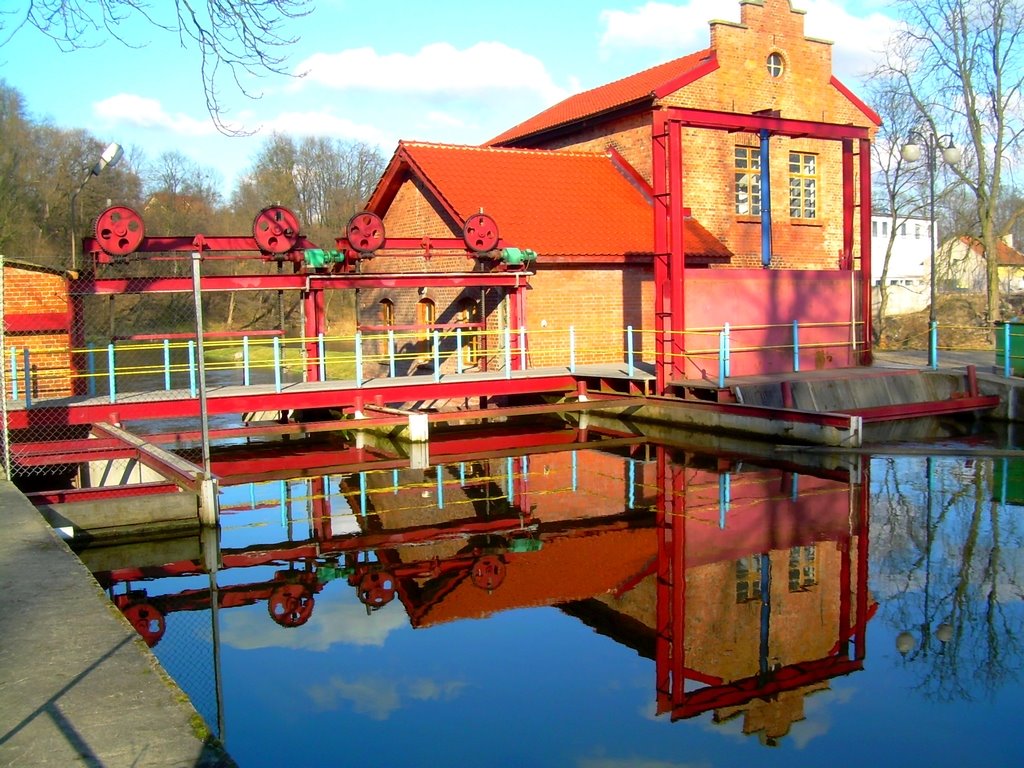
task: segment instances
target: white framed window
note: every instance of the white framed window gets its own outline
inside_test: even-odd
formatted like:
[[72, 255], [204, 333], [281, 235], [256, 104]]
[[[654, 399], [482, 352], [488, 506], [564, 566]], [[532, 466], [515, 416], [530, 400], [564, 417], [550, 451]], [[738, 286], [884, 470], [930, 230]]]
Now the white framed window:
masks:
[[789, 161], [790, 219], [810, 220], [817, 219], [817, 202], [816, 204], [818, 174], [817, 155], [812, 153], [798, 152], [789, 152]]
[[761, 164], [760, 151], [759, 147], [737, 146], [734, 152], [734, 203], [736, 216], [761, 216]]

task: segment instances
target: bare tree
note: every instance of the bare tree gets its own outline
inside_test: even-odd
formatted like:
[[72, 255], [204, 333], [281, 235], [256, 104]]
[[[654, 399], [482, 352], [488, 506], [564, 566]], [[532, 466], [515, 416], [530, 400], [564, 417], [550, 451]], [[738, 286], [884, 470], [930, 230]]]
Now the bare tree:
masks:
[[881, 260], [878, 309], [874, 329], [877, 342], [884, 335], [889, 294], [888, 285], [889, 268], [899, 227], [907, 222], [907, 218], [920, 215], [925, 206], [918, 192], [921, 183], [920, 170], [904, 161], [901, 154], [901, 145], [915, 125], [914, 108], [907, 95], [890, 79], [876, 77], [868, 83], [869, 100], [882, 118], [883, 123], [872, 144], [873, 163], [875, 167], [873, 197], [875, 212], [884, 212], [888, 219], [886, 248]]
[[225, 124], [220, 86], [225, 80], [250, 99], [259, 97], [246, 82], [249, 76], [259, 77], [270, 74], [287, 74], [287, 50], [298, 39], [287, 34], [288, 23], [308, 15], [313, 9], [312, 0], [177, 0], [173, 3], [159, 4], [161, 9], [174, 7], [175, 15], [156, 10], [156, 4], [143, 0], [22, 0], [12, 9], [0, 11], [0, 48], [25, 28], [34, 28], [53, 41], [64, 51], [96, 47], [111, 37], [128, 47], [139, 47], [123, 31], [126, 24], [140, 18], [164, 32], [176, 34], [182, 46], [195, 45], [200, 53], [199, 67], [208, 111], [219, 131], [227, 135], [245, 135], [243, 131]]
[[1021, 147], [1024, 117], [1020, 109], [1024, 59], [1020, 36], [1024, 33], [1024, 0], [906, 0], [893, 6], [904, 22], [886, 50], [879, 74], [899, 82], [914, 104], [921, 121], [920, 128], [935, 137], [950, 132], [960, 138], [966, 149], [962, 161], [952, 170], [972, 194], [979, 237], [987, 258], [987, 314], [990, 322], [1001, 318], [997, 255], [1000, 236], [1011, 229], [1015, 218], [1023, 212], [1019, 209], [1007, 220], [999, 221], [999, 207], [1006, 164]]

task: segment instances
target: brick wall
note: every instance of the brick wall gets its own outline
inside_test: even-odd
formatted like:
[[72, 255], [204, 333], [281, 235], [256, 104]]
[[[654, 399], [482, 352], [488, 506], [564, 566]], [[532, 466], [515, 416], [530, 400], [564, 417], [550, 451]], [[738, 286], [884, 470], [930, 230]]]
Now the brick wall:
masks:
[[[788, 0], [741, 3], [742, 23], [713, 22], [710, 28], [719, 68], [663, 99], [663, 105], [747, 114], [774, 109], [782, 118], [875, 127], [866, 114], [831, 84], [831, 44], [804, 37], [804, 15], [791, 9]], [[639, 261], [620, 266], [546, 264], [541, 256], [527, 296], [527, 325], [531, 362], [533, 366], [566, 365], [569, 359], [569, 326], [574, 327], [577, 363], [622, 361], [625, 351], [625, 327], [654, 329], [652, 267]], [[765, 304], [770, 282], [784, 272], [836, 271], [843, 237], [842, 147], [839, 142], [777, 136], [771, 139], [772, 276], [761, 283], [755, 277], [743, 278], [760, 286], [749, 289], [741, 312], [751, 324], [783, 323], [775, 318], [777, 307]], [[735, 147], [760, 145], [758, 135], [686, 127], [682, 133], [683, 201], [677, 201], [736, 254], [727, 269], [761, 267], [761, 218], [738, 216], [735, 211]], [[562, 134], [534, 147], [602, 152], [614, 147], [649, 184], [652, 179], [652, 114], [648, 113], [589, 123], [573, 134]], [[403, 185], [384, 218], [391, 235], [459, 235], [461, 231], [421, 183], [412, 178]], [[811, 221], [789, 218], [789, 152], [813, 153], [817, 159], [816, 217]], [[464, 254], [374, 261], [367, 265], [368, 271], [463, 271], [468, 268]], [[796, 309], [786, 321], [848, 320], [848, 287], [831, 285], [821, 291], [794, 276], [791, 283], [815, 292], [816, 304], [842, 309], [806, 317]], [[394, 300], [396, 324], [415, 323], [416, 292], [366, 291], [359, 301], [363, 317], [376, 317], [381, 299]], [[736, 296], [726, 287], [714, 286], [712, 308], [696, 317], [687, 298], [687, 325], [706, 326], [736, 321]], [[437, 304], [439, 323], [454, 313], [443, 308], [468, 297], [455, 289], [428, 291]], [[497, 291], [484, 306], [488, 331], [497, 332], [505, 323]], [[832, 351], [807, 363], [817, 368], [848, 364], [849, 354]], [[773, 77], [765, 64], [772, 53], [782, 56], [783, 76]], [[637, 357], [651, 359], [653, 341], [636, 337]], [[687, 295], [695, 297], [707, 286], [687, 286]], [[790, 361], [762, 361], [770, 371]], [[688, 271], [688, 280], [709, 271]], [[750, 305], [762, 313], [750, 318]], [[857, 232], [853, 252], [859, 251]], [[446, 371], [454, 365], [449, 355]], [[744, 361], [757, 365], [750, 355]]]
[[[10, 371], [11, 349], [15, 349], [15, 356], [18, 369], [18, 384], [19, 398], [25, 397], [24, 350], [28, 348], [29, 356], [31, 394], [33, 398], [66, 396], [72, 394], [70, 347], [70, 318], [67, 282], [63, 274], [43, 267], [8, 262], [4, 264], [3, 311], [5, 325], [3, 363], [9, 376]], [[11, 395], [13, 382], [7, 382], [7, 394]]]
[[[831, 43], [804, 37], [804, 14], [792, 11], [787, 0], [766, 0], [762, 3], [742, 3], [742, 23], [712, 22], [711, 41], [716, 53], [719, 68], [661, 100], [664, 106], [749, 114], [764, 110], [778, 111], [782, 118], [875, 127], [864, 113], [831, 85]], [[773, 269], [836, 269], [842, 244], [842, 154], [839, 142], [779, 137], [770, 139], [773, 228]], [[761, 217], [737, 217], [734, 204], [734, 149], [738, 146], [759, 147], [758, 135], [684, 128], [682, 138], [684, 185], [682, 206], [734, 252], [733, 267], [755, 267], [761, 265]], [[651, 184], [651, 118], [646, 114], [614, 119], [538, 145], [543, 148], [600, 151], [613, 147]], [[817, 216], [813, 222], [789, 219], [789, 152], [814, 153], [818, 161]], [[780, 77], [771, 77], [766, 64], [769, 54], [780, 53], [786, 69]], [[855, 232], [854, 253], [859, 251], [859, 233]]]

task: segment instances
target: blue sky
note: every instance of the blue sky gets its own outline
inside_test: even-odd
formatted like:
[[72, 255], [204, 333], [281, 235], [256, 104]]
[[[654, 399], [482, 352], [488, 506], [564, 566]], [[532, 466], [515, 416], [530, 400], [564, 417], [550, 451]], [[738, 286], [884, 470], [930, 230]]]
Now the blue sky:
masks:
[[[267, 77], [249, 86], [264, 95], [256, 102], [225, 88], [225, 121], [256, 133], [247, 139], [220, 136], [206, 112], [195, 47], [182, 47], [176, 35], [139, 22], [120, 28], [127, 45], [111, 39], [94, 48], [65, 53], [33, 28], [23, 27], [0, 51], [0, 77], [22, 93], [31, 116], [70, 129], [82, 127], [104, 142], [118, 141], [135, 160], [154, 161], [165, 151], [178, 151], [218, 174], [226, 194], [272, 132], [360, 140], [379, 146], [388, 158], [399, 139], [478, 144], [567, 96], [707, 46], [709, 19], [739, 20], [739, 0], [678, 0], [674, 2], [639, 2], [635, 0], [525, 0], [497, 4], [453, 0], [433, 4], [405, 0], [318, 0], [314, 13], [282, 31], [299, 38], [288, 58], [289, 68], [303, 78]], [[804, 10], [807, 35], [834, 41], [834, 71], [853, 89], [892, 27], [883, 2], [874, 0], [794, 0], [794, 7]], [[5, 8], [25, 8], [27, 0], [6, 1]], [[172, 3], [154, 2], [163, 13], [171, 13]], [[19, 9], [3, 23], [16, 21]]]

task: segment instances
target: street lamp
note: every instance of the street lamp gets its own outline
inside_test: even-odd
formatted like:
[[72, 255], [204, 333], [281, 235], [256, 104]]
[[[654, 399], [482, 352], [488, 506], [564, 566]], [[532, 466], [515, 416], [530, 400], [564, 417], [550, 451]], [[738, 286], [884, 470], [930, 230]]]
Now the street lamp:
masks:
[[118, 163], [123, 155], [123, 149], [118, 143], [112, 142], [105, 149], [98, 160], [88, 171], [76, 190], [72, 194], [70, 200], [71, 262], [71, 269], [75, 270], [77, 266], [76, 219], [76, 209], [77, 197], [87, 183], [93, 176], [97, 176], [108, 167], [112, 167]]
[[936, 292], [935, 191], [936, 159], [937, 150], [941, 150], [943, 161], [950, 166], [957, 164], [961, 159], [962, 151], [954, 146], [951, 134], [937, 135], [931, 132], [915, 130], [910, 133], [908, 141], [901, 149], [901, 155], [907, 162], [915, 162], [921, 159], [923, 145], [929, 180], [929, 223], [930, 269], [929, 336], [929, 366], [937, 369], [937, 341], [935, 337], [936, 319]]

